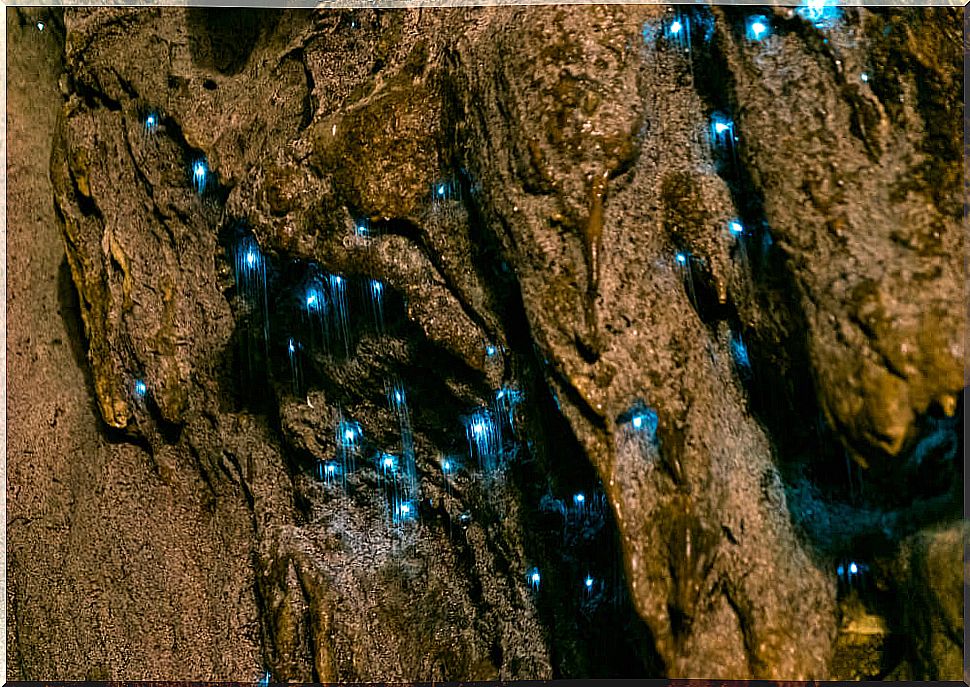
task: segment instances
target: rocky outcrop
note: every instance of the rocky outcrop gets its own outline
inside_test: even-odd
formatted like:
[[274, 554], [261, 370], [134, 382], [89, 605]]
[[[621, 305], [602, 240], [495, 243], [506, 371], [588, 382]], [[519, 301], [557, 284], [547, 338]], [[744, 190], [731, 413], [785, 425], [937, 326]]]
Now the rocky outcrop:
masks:
[[[221, 502], [248, 514], [253, 604], [258, 608], [260, 663], [247, 678], [213, 663], [180, 677], [251, 679], [264, 667], [277, 680], [492, 679], [611, 675], [800, 679], [885, 676], [952, 677], [963, 645], [956, 587], [934, 597], [928, 579], [958, 570], [959, 510], [957, 490], [963, 377], [959, 132], [961, 31], [955, 11], [749, 10], [615, 5], [302, 12], [105, 8], [64, 11], [65, 101], [51, 155], [51, 180], [83, 323], [95, 399], [109, 435], [143, 446], [164, 483], [181, 484], [188, 469]], [[933, 640], [915, 640], [916, 628], [932, 627]]]

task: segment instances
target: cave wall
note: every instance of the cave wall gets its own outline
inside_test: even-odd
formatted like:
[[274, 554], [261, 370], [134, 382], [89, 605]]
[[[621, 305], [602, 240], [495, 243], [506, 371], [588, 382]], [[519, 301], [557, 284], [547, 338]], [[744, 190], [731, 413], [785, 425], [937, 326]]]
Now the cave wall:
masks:
[[[63, 227], [56, 215], [49, 171], [52, 137], [64, 99], [58, 83], [63, 74], [63, 33], [58, 35], [57, 18], [47, 13], [11, 10], [6, 14], [8, 43], [7, 232], [7, 571], [7, 679], [53, 678], [103, 680], [119, 676], [156, 677], [252, 674], [260, 665], [260, 625], [251, 560], [251, 516], [240, 493], [225, 483], [213, 492], [178, 446], [157, 453], [154, 461], [140, 445], [102, 432], [78, 296], [65, 255]], [[164, 477], [157, 468], [164, 459], [172, 470]]]
[[[38, 235], [47, 266], [11, 264], [11, 302], [26, 309], [10, 346], [33, 351], [28, 335], [52, 342], [73, 326], [80, 362], [61, 344], [42, 344], [54, 362], [16, 368], [72, 393], [65, 436], [42, 426], [52, 395], [11, 375], [10, 527], [9, 650], [19, 677], [156, 677], [295, 680], [490, 679], [651, 675], [793, 679], [958, 676], [962, 647], [959, 499], [964, 328], [959, 133], [962, 30], [957, 10], [768, 10], [617, 5], [341, 11], [106, 8], [8, 12], [11, 46], [24, 46], [11, 130], [30, 130], [9, 158], [35, 161], [11, 177], [14, 213], [48, 209], [12, 239], [25, 255]], [[83, 604], [98, 620], [73, 629], [74, 648], [43, 649]], [[38, 70], [44, 90], [28, 95], [27, 69]], [[174, 662], [185, 645], [199, 656]]]

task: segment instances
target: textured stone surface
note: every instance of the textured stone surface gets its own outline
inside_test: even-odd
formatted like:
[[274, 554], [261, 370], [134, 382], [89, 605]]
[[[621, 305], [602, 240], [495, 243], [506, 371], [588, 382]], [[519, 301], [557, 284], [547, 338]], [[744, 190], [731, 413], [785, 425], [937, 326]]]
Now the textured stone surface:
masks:
[[[134, 650], [154, 676], [252, 680], [265, 668], [278, 680], [484, 679], [656, 675], [735, 678], [956, 677], [962, 633], [956, 558], [963, 374], [959, 135], [961, 29], [955, 10], [846, 11], [823, 29], [784, 9], [775, 10], [764, 42], [744, 39], [745, 10], [699, 8], [688, 13], [692, 52], [667, 36], [674, 11], [654, 6], [550, 6], [390, 11], [70, 10], [39, 39], [26, 12], [7, 15], [45, 73], [49, 123], [30, 130], [40, 145], [51, 145], [50, 180], [83, 327], [93, 395], [104, 430], [85, 425], [90, 444], [142, 461], [170, 500], [204, 503], [212, 534], [191, 534], [188, 557], [210, 577], [185, 579], [218, 612], [229, 612], [212, 579], [245, 599], [246, 631], [193, 635], [194, 648], [230, 659], [171, 666], [144, 640], [127, 647], [87, 629], [56, 658], [38, 648], [77, 603], [33, 590], [27, 565], [53, 570], [54, 554], [12, 555], [11, 594], [18, 600], [8, 641], [20, 654], [20, 677], [85, 676], [81, 657], [99, 645], [107, 677], [136, 676], [119, 658]], [[388, 529], [379, 494], [381, 470], [360, 466], [342, 490], [323, 484], [315, 470], [337, 450], [337, 414], [360, 422], [368, 451], [401, 451], [397, 420], [386, 405], [385, 382], [396, 378], [407, 387], [422, 496], [419, 524]], [[516, 416], [517, 444], [501, 477], [476, 476], [461, 420], [507, 383], [525, 394]], [[304, 281], [314, 266], [346, 277], [352, 315], [346, 349], [328, 355], [312, 342]], [[41, 474], [57, 473], [60, 445], [48, 447], [30, 402], [11, 422], [11, 486], [39, 453]], [[239, 221], [253, 231], [267, 263], [267, 322], [232, 262]], [[74, 547], [68, 537], [10, 526], [12, 547]], [[385, 325], [368, 325], [367, 278], [387, 284]], [[710, 142], [712, 112], [730, 113], [737, 138], [727, 152]], [[12, 266], [11, 299], [41, 286], [44, 270]], [[169, 606], [157, 623], [132, 619], [155, 642], [188, 616]], [[131, 527], [151, 495], [119, 498], [119, 520]], [[50, 191], [23, 172], [20, 212]], [[203, 158], [212, 172], [202, 197], [192, 187], [192, 165]], [[184, 550], [181, 540], [143, 526], [160, 551]], [[100, 502], [81, 490], [71, 506], [50, 507], [57, 518]], [[592, 502], [581, 526], [567, 507], [578, 490]], [[86, 403], [78, 365], [62, 355], [78, 403]], [[62, 60], [64, 108], [54, 126], [54, 86]], [[852, 559], [866, 567], [849, 585], [835, 571]], [[103, 543], [98, 523], [82, 520], [77, 532]], [[462, 456], [457, 474], [442, 474], [442, 456]], [[102, 575], [78, 567], [72, 578], [99, 585]], [[42, 395], [12, 385], [10, 402]], [[542, 569], [540, 591], [530, 589], [527, 569]], [[726, 231], [734, 218], [747, 228], [741, 240]]]
[[[253, 544], [249, 513], [239, 487], [228, 481], [206, 483], [190, 451], [171, 447], [159, 451], [154, 463], [144, 449], [103, 428], [89, 368], [77, 297], [66, 258], [62, 223], [57, 219], [48, 171], [52, 136], [63, 101], [57, 85], [62, 68], [59, 25], [48, 13], [10, 11], [6, 16], [8, 37], [7, 302], [8, 407], [7, 428], [7, 620], [7, 675], [11, 678], [105, 679], [123, 674], [141, 678], [252, 674], [260, 667], [260, 624], [250, 550]], [[37, 20], [46, 21], [44, 33], [36, 31]]]

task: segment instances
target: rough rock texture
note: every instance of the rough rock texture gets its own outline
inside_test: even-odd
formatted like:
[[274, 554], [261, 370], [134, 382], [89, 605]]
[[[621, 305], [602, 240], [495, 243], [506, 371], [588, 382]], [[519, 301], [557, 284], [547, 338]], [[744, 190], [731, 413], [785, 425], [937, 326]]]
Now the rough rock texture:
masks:
[[[58, 88], [63, 52], [55, 16], [8, 11], [8, 75], [7, 263], [8, 275], [7, 562], [8, 678], [107, 679], [114, 676], [155, 677], [252, 674], [260, 666], [260, 620], [254, 592], [251, 516], [241, 492], [229, 482], [206, 482], [187, 451], [172, 447], [158, 453], [156, 462], [140, 446], [101, 429], [75, 288], [65, 256], [63, 225], [57, 220], [48, 172], [53, 131], [64, 102]], [[44, 33], [36, 29], [37, 20], [46, 21]], [[159, 471], [163, 459], [170, 472]]]
[[[11, 244], [47, 257], [43, 265], [11, 263], [10, 498], [11, 674], [19, 678], [145, 677], [300, 680], [489, 679], [648, 675], [796, 679], [879, 677], [958, 679], [962, 653], [960, 472], [964, 328], [960, 186], [961, 26], [956, 10], [845, 11], [819, 19], [782, 8], [763, 18], [768, 36], [750, 40], [750, 10], [637, 6], [551, 6], [421, 10], [285, 11], [107, 8], [66, 10], [37, 33], [32, 13], [10, 12], [11, 44], [26, 46], [11, 67], [12, 130], [30, 131], [11, 151], [11, 213], [48, 212], [11, 235]], [[468, 444], [485, 407], [505, 443], [499, 469], [482, 474]], [[59, 227], [79, 305], [56, 321]], [[387, 479], [385, 454], [406, 462], [412, 444], [419, 490]], [[81, 319], [87, 361], [80, 366], [56, 340]], [[420, 517], [391, 522], [383, 496], [393, 485]], [[76, 626], [72, 645], [52, 641], [82, 608], [98, 620]], [[58, 427], [42, 427], [62, 389], [73, 399]], [[41, 71], [41, 91], [26, 100], [28, 69]], [[174, 664], [183, 642], [200, 656]], [[199, 163], [209, 170], [201, 194], [194, 184]], [[63, 63], [61, 108], [54, 90]], [[110, 624], [134, 627], [123, 640]], [[50, 187], [42, 174], [50, 146]], [[339, 293], [349, 319], [336, 318]]]

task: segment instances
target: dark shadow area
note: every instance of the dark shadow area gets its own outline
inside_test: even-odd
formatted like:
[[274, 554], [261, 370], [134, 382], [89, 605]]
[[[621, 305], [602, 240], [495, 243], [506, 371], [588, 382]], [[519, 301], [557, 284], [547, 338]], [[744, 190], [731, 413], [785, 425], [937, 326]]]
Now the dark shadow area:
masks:
[[[66, 254], [58, 270], [57, 285], [57, 294], [59, 311], [68, 335], [68, 342], [76, 364], [81, 371], [85, 381], [85, 392], [97, 431], [108, 444], [129, 444], [137, 446], [150, 454], [153, 450], [145, 437], [112, 427], [106, 424], [102, 416], [97, 399], [93, 374], [88, 356], [89, 345], [84, 329], [79, 296], [72, 277]], [[55, 210], [60, 222], [63, 220], [55, 203]]]
[[[634, 609], [627, 588], [618, 530], [601, 484], [541, 377], [534, 375], [528, 388], [527, 431], [531, 443], [524, 460], [513, 462], [509, 474], [522, 494], [523, 521], [532, 524], [524, 529], [526, 550], [541, 577], [534, 593], [537, 608], [549, 635], [556, 678], [630, 678], [663, 675], [664, 669], [649, 629]], [[528, 582], [529, 569], [520, 573]]]
[[280, 19], [280, 11], [275, 9], [206, 8], [188, 8], [186, 12], [189, 35], [189, 47], [194, 64], [206, 69], [210, 69], [227, 76], [239, 73], [245, 66], [260, 37], [272, 33]]
[[[473, 263], [481, 281], [489, 290], [509, 346], [504, 376], [513, 376], [521, 386], [523, 397], [516, 435], [530, 439], [517, 445], [518, 456], [509, 463], [508, 476], [520, 494], [525, 550], [535, 569], [517, 571], [533, 588], [536, 606], [549, 636], [555, 678], [627, 678], [662, 675], [664, 669], [647, 626], [634, 609], [628, 593], [617, 527], [599, 479], [559, 407], [542, 372], [544, 367], [536, 351], [518, 282], [505, 257], [500, 238], [477, 202], [476, 181], [456, 152], [451, 166], [458, 170], [459, 193], [468, 212]], [[458, 140], [449, 142], [449, 150], [461, 151]], [[539, 574], [538, 585], [532, 585], [532, 574]], [[459, 131], [446, 123], [444, 131]]]

